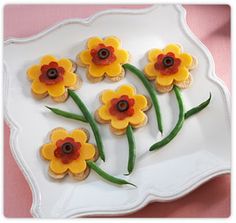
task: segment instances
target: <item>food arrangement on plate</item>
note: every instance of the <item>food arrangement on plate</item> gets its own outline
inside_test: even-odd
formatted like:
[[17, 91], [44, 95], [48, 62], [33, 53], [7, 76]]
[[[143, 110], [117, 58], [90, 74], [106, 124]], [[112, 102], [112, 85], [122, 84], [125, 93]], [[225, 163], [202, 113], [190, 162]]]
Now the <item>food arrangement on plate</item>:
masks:
[[162, 202], [175, 200], [190, 192], [201, 184], [218, 175], [230, 172], [230, 98], [226, 87], [216, 78], [213, 59], [207, 49], [189, 30], [185, 20], [185, 12], [180, 5], [158, 5], [146, 9], [109, 11], [100, 13], [85, 19], [68, 19], [32, 37], [24, 39], [8, 39], [4, 45], [4, 115], [11, 129], [10, 148], [32, 191], [32, 203], [31, 212], [34, 217], [73, 217], [103, 214], [109, 215], [130, 213], [143, 207], [150, 202], [157, 201]]
[[[82, 52], [78, 52], [75, 62], [71, 59], [66, 58], [58, 59], [52, 55], [46, 55], [42, 57], [39, 64], [33, 65], [27, 69], [27, 77], [32, 81], [31, 90], [34, 97], [41, 100], [49, 95], [54, 102], [65, 102], [70, 97], [77, 106], [81, 113], [78, 114], [52, 107], [46, 106], [50, 111], [64, 118], [75, 120], [79, 122], [83, 122], [90, 126], [96, 141], [96, 146], [89, 143], [89, 133], [87, 129], [79, 128], [69, 132], [61, 126], [51, 131], [50, 139], [49, 143], [42, 142], [40, 153], [41, 157], [49, 161], [49, 167], [48, 171], [49, 175], [55, 179], [62, 179], [68, 174], [77, 180], [83, 180], [88, 176], [91, 169], [108, 182], [119, 185], [127, 184], [137, 187], [139, 186], [120, 178], [115, 177], [101, 169], [96, 162], [99, 157], [105, 162], [106, 155], [104, 151], [103, 137], [100, 133], [99, 128], [99, 124], [109, 124], [111, 132], [117, 135], [126, 135], [128, 143], [128, 162], [123, 164], [127, 166], [127, 172], [123, 175], [128, 175], [135, 171], [136, 152], [135, 129], [148, 124], [148, 115], [144, 112], [150, 109], [154, 109], [156, 118], [156, 131], [163, 132], [163, 125], [162, 121], [163, 113], [158, 101], [158, 94], [163, 93], [174, 92], [177, 101], [179, 112], [178, 120], [169, 133], [159, 141], [149, 146], [149, 151], [155, 151], [162, 148], [177, 136], [187, 118], [196, 114], [208, 106], [211, 100], [211, 93], [207, 100], [187, 111], [185, 109], [184, 102], [181, 94], [181, 90], [190, 87], [193, 82], [193, 78], [190, 72], [197, 66], [197, 58], [183, 51], [182, 46], [171, 43], [166, 46], [158, 46], [161, 48], [147, 49], [148, 53], [148, 64], [144, 67], [137, 67], [132, 65], [132, 55], [125, 49], [121, 48], [121, 40], [115, 36], [109, 36], [104, 38], [98, 37], [92, 37], [88, 39], [87, 44]], [[85, 102], [81, 100], [79, 93], [74, 92], [82, 86], [82, 79], [87, 78], [93, 84], [99, 84], [105, 77], [109, 79], [111, 84], [119, 81], [126, 76], [126, 70], [136, 76], [146, 89], [149, 95], [146, 96], [139, 93], [133, 85], [127, 84], [120, 85], [118, 89], [114, 90], [106, 89], [100, 93], [101, 106], [94, 111], [90, 111], [87, 107]], [[76, 73], [77, 65], [87, 69], [87, 77], [82, 77], [81, 75]]]

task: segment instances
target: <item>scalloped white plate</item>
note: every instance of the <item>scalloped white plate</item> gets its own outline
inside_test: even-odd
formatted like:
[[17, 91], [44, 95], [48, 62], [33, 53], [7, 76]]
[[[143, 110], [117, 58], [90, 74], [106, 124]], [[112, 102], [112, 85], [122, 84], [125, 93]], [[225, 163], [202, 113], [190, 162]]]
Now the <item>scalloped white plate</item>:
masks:
[[[230, 172], [230, 103], [228, 90], [220, 80], [215, 75], [213, 59], [206, 47], [193, 35], [186, 24], [184, 9], [180, 6], [172, 5], [159, 5], [147, 9], [137, 10], [112, 10], [99, 13], [85, 20], [77, 19], [67, 20], [31, 38], [6, 40], [4, 48], [4, 85], [5, 117], [11, 127], [11, 136], [10, 141], [12, 153], [31, 186], [33, 197], [31, 212], [34, 217], [48, 217], [61, 218], [87, 215], [104, 214], [108, 215], [129, 213], [141, 208], [151, 201], [168, 201], [176, 199], [185, 195], [204, 182], [218, 175]], [[56, 104], [49, 98], [39, 101], [32, 98], [30, 90], [30, 83], [27, 79], [25, 71], [30, 65], [38, 62], [41, 56], [50, 53], [60, 57], [68, 57], [74, 59], [77, 53], [84, 48], [87, 38], [93, 36], [103, 36], [116, 35], [122, 40], [123, 47], [132, 54], [132, 63], [142, 70], [147, 62], [146, 55], [148, 50], [155, 47], [162, 48], [167, 44], [172, 42], [181, 44], [186, 52], [190, 53], [198, 58], [200, 64], [192, 73], [194, 80], [192, 87], [183, 91], [186, 108], [190, 108], [198, 104], [207, 98], [210, 91], [213, 97], [209, 107], [186, 121], [181, 132], [172, 142], [159, 151], [155, 152], [148, 152], [149, 145], [162, 138], [156, 132], [157, 128], [153, 108], [148, 113], [150, 123], [134, 132], [137, 143], [137, 162], [135, 171], [126, 179], [136, 184], [137, 188], [127, 187], [118, 187], [103, 181], [93, 172], [84, 182], [78, 182], [68, 177], [61, 181], [54, 181], [47, 175], [48, 162], [42, 160], [39, 155], [39, 147], [48, 140], [47, 135], [54, 127], [63, 127], [69, 130], [79, 127], [91, 128], [82, 123], [65, 119], [54, 115], [45, 109], [44, 105], [55, 106], [70, 111], [80, 112], [70, 99], [65, 103]], [[123, 178], [126, 170], [128, 151], [126, 136], [118, 137], [111, 134], [107, 125], [99, 126], [105, 146], [106, 162], [98, 161], [98, 165], [110, 173]], [[148, 94], [138, 79], [128, 72], [125, 79], [117, 83], [112, 83], [105, 81], [95, 84], [89, 83], [85, 77], [85, 70], [79, 67], [78, 72], [83, 79], [82, 89], [77, 92], [93, 112], [99, 106], [98, 95], [103, 89], [114, 89], [125, 83], [131, 83], [137, 88], [139, 93]], [[177, 119], [178, 113], [174, 94], [164, 94], [159, 97], [162, 112], [164, 116], [164, 135], [168, 134]], [[90, 142], [95, 142], [92, 133]]]

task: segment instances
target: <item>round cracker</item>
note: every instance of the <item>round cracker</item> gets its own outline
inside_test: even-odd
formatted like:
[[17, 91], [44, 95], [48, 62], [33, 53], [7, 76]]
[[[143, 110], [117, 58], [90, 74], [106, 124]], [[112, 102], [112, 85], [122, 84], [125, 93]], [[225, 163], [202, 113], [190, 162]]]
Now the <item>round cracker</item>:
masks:
[[156, 90], [160, 93], [166, 93], [171, 91], [173, 87], [173, 84], [172, 84], [168, 86], [164, 86], [160, 85], [156, 82], [155, 81], [155, 86]]
[[189, 66], [189, 70], [191, 70], [195, 69], [198, 65], [198, 59], [194, 56], [192, 56], [192, 63], [190, 67]]
[[69, 60], [71, 61], [72, 65], [71, 73], [72, 71], [73, 73], [76, 72], [77, 68], [77, 64], [74, 60], [70, 59]]
[[39, 100], [44, 98], [48, 96], [48, 92], [46, 92], [42, 94], [39, 94], [35, 93], [31, 88], [31, 92], [34, 97], [34, 98]]
[[193, 81], [192, 76], [190, 73], [188, 79], [182, 82], [176, 82], [175, 80], [174, 84], [182, 89], [186, 89], [186, 88], [190, 87]]
[[76, 77], [76, 81], [75, 85], [68, 87], [68, 89], [73, 90], [77, 90], [81, 88], [82, 86], [83, 81], [82, 80], [78, 74]]
[[50, 169], [50, 166], [48, 169], [48, 175], [54, 179], [59, 180], [59, 179], [63, 179], [67, 174], [68, 173], [66, 170], [66, 172], [62, 174], [58, 174], [54, 172]]
[[105, 76], [110, 80], [113, 82], [117, 82], [124, 78], [125, 74], [125, 71], [122, 67], [122, 70], [120, 74], [114, 77], [111, 77], [106, 74]]
[[78, 174], [75, 174], [70, 171], [67, 173], [74, 178], [76, 180], [81, 181], [87, 178], [90, 172], [90, 168], [86, 167], [86, 169], [82, 172]]
[[110, 125], [110, 129], [112, 133], [119, 136], [120, 135], [122, 135], [126, 133], [126, 128], [122, 129], [115, 129], [115, 128], [111, 126], [111, 123]]
[[56, 102], [62, 102], [66, 101], [68, 97], [68, 93], [66, 89], [65, 92], [63, 95], [56, 97], [50, 97]]
[[76, 55], [76, 62], [78, 66], [83, 67], [87, 67], [87, 65], [82, 62], [79, 55], [80, 55], [80, 53]]
[[84, 132], [85, 133], [87, 138], [86, 142], [88, 142], [90, 138], [90, 134], [88, 130], [85, 128], [78, 128], [75, 130], [80, 130]]
[[98, 148], [94, 145], [93, 145], [95, 149], [95, 154], [92, 160], [94, 162], [96, 162], [98, 160], [99, 156]]
[[98, 123], [102, 124], [106, 124], [110, 122], [108, 121], [104, 120], [99, 116], [98, 111], [97, 109], [94, 114], [95, 119]]
[[104, 75], [101, 77], [96, 78], [91, 75], [87, 69], [86, 75], [87, 79], [92, 83], [96, 83], [102, 81], [103, 80], [105, 76]]
[[145, 118], [143, 122], [137, 125], [132, 125], [132, 124], [130, 125], [134, 128], [138, 128], [142, 127], [146, 125], [148, 121], [148, 116], [147, 118], [146, 114], [144, 114], [145, 116]]

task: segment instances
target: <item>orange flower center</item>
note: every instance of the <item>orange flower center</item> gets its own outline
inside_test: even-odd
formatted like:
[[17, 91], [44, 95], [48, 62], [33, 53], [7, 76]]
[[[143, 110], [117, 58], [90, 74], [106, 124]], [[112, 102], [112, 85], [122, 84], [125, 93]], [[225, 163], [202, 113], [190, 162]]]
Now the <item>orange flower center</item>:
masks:
[[67, 142], [68, 143], [64, 143], [62, 146], [62, 150], [64, 154], [69, 154], [73, 152], [74, 148], [74, 147], [71, 143]]
[[101, 59], [105, 59], [109, 57], [110, 53], [111, 52], [107, 49], [105, 48], [103, 48], [99, 50], [98, 53], [98, 57]]
[[119, 112], [124, 112], [128, 110], [129, 109], [129, 105], [128, 101], [124, 100], [120, 100], [116, 105], [116, 107]]
[[134, 113], [134, 109], [133, 107], [135, 103], [135, 100], [132, 98], [130, 98], [126, 95], [122, 95], [121, 97], [117, 98], [113, 98], [111, 101], [111, 105], [109, 109], [110, 114], [117, 117], [117, 119], [122, 120], [133, 115]]
[[111, 46], [106, 46], [103, 44], [99, 44], [98, 46], [90, 51], [90, 55], [92, 56], [92, 60], [94, 64], [102, 66], [108, 65], [112, 63], [116, 60], [116, 57], [114, 53], [114, 48]]
[[48, 78], [51, 79], [56, 79], [58, 77], [58, 73], [56, 69], [54, 68], [49, 69], [46, 73]]
[[56, 149], [54, 152], [55, 157], [59, 158], [65, 164], [67, 164], [79, 158], [80, 154], [81, 143], [79, 142], [75, 142], [73, 138], [68, 137], [62, 140], [58, 140], [56, 143], [57, 148]]
[[168, 56], [164, 57], [164, 58], [162, 62], [164, 66], [165, 67], [169, 67], [173, 65], [174, 65], [174, 59], [172, 57]]
[[168, 75], [174, 74], [178, 72], [180, 64], [181, 64], [181, 60], [178, 58], [176, 58], [174, 53], [170, 52], [166, 53], [168, 54], [161, 54], [157, 56], [157, 61], [154, 65], [155, 69], [159, 71], [161, 74]]
[[59, 66], [58, 63], [53, 61], [54, 62], [51, 62], [47, 65], [42, 65], [41, 68], [41, 75], [39, 76], [39, 80], [47, 85], [53, 85], [63, 80], [63, 77], [65, 72], [64, 68]]

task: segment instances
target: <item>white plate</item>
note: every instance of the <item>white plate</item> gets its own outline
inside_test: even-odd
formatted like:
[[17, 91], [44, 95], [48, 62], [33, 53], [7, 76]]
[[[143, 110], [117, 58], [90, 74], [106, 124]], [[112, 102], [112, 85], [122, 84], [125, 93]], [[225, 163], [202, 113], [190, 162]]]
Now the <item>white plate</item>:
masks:
[[[11, 127], [11, 136], [10, 141], [12, 152], [16, 160], [30, 184], [33, 194], [32, 215], [36, 217], [72, 217], [85, 215], [106, 214], [120, 214], [129, 213], [139, 209], [151, 201], [168, 201], [176, 199], [185, 195], [204, 182], [218, 175], [230, 172], [230, 112], [229, 94], [226, 87], [215, 75], [213, 59], [206, 47], [192, 34], [186, 24], [184, 9], [180, 6], [172, 5], [159, 5], [147, 9], [137, 10], [112, 10], [99, 13], [85, 20], [77, 19], [67, 20], [31, 38], [19, 39], [11, 39], [5, 42], [4, 51], [5, 84], [4, 88], [5, 110], [5, 117]], [[48, 162], [43, 161], [39, 155], [39, 147], [48, 140], [47, 135], [54, 127], [63, 127], [69, 130], [79, 127], [84, 127], [91, 129], [87, 125], [56, 116], [48, 111], [43, 105], [54, 106], [65, 110], [79, 112], [77, 108], [70, 99], [66, 103], [56, 104], [49, 98], [39, 101], [35, 100], [31, 95], [30, 90], [31, 83], [26, 79], [26, 69], [33, 64], [37, 63], [43, 55], [50, 53], [60, 57], [68, 57], [74, 59], [77, 53], [83, 49], [88, 38], [92, 36], [103, 36], [116, 35], [122, 40], [123, 47], [132, 54], [132, 63], [142, 70], [147, 62], [146, 54], [149, 49], [156, 47], [161, 48], [171, 42], [182, 44], [185, 51], [197, 57], [200, 65], [192, 72], [194, 79], [192, 87], [183, 91], [186, 108], [190, 108], [205, 100], [212, 92], [212, 100], [209, 106], [200, 113], [187, 120], [178, 136], [169, 144], [159, 151], [155, 152], [148, 152], [148, 147], [162, 137], [156, 133], [157, 128], [153, 108], [148, 112], [149, 120], [148, 125], [135, 131], [138, 157], [134, 173], [125, 178], [139, 186], [136, 189], [128, 186], [118, 187], [103, 181], [93, 172], [84, 182], [78, 182], [68, 177], [60, 182], [52, 180], [47, 174]], [[118, 137], [111, 134], [108, 125], [99, 125], [105, 146], [106, 162], [98, 162], [101, 168], [121, 178], [126, 171], [128, 151], [127, 140], [125, 136]], [[141, 82], [128, 71], [125, 79], [117, 83], [112, 83], [105, 81], [94, 84], [89, 83], [85, 77], [85, 69], [79, 67], [78, 72], [83, 79], [82, 89], [77, 91], [92, 112], [99, 107], [98, 94], [105, 89], [114, 89], [125, 83], [131, 83], [137, 88], [139, 93], [147, 94]], [[164, 135], [168, 134], [177, 119], [178, 111], [174, 94], [164, 94], [159, 97], [162, 112], [164, 116]], [[92, 133], [90, 142], [95, 142]]]

